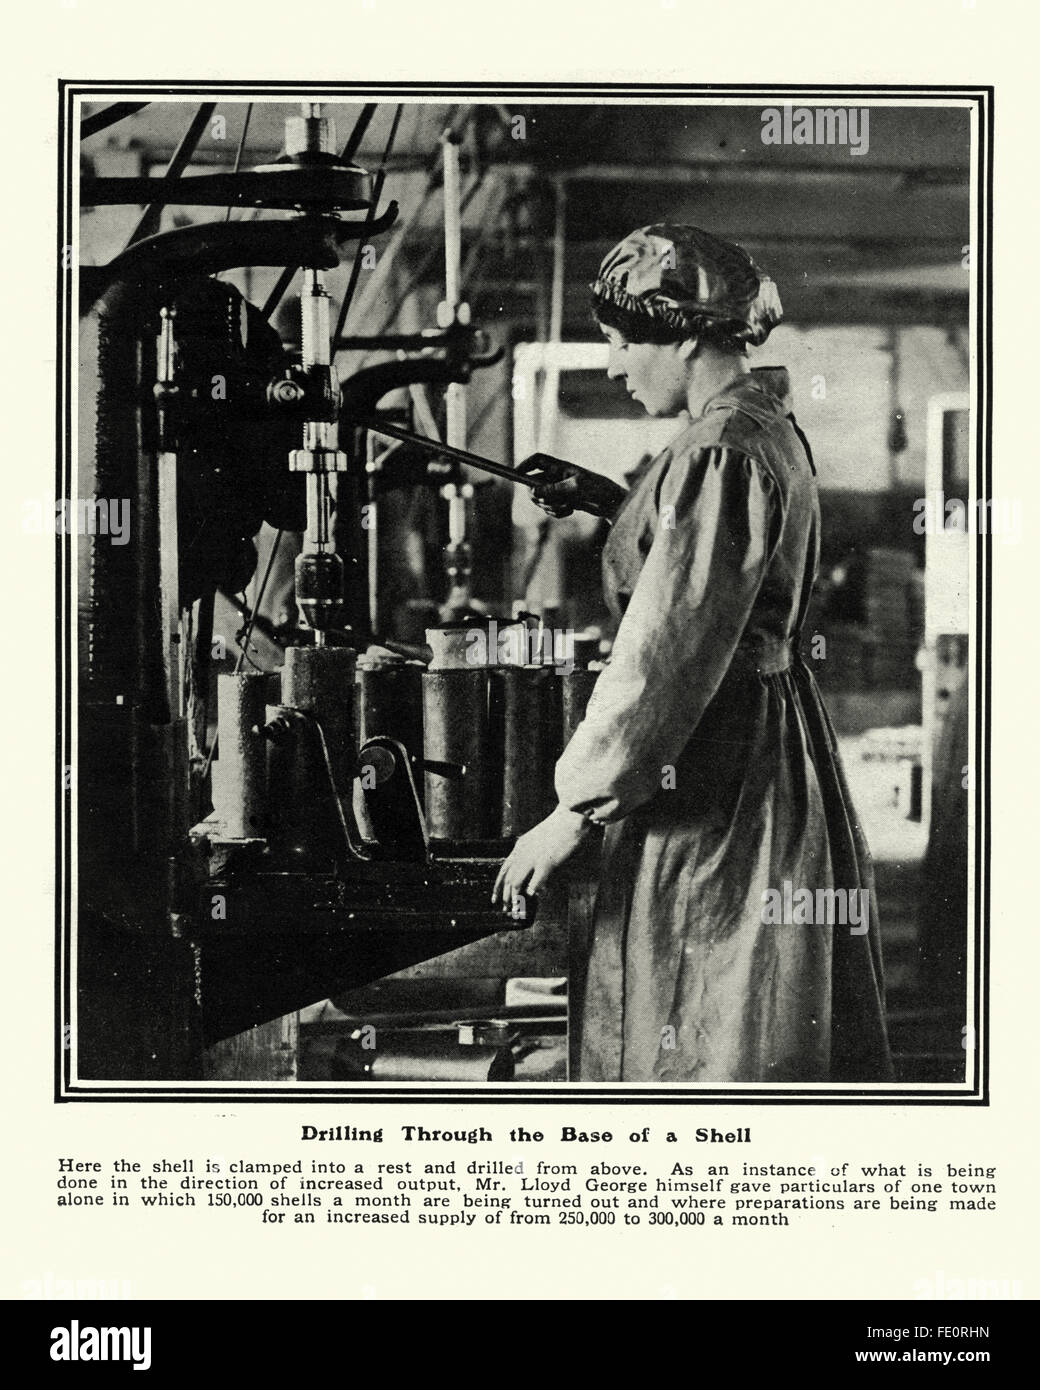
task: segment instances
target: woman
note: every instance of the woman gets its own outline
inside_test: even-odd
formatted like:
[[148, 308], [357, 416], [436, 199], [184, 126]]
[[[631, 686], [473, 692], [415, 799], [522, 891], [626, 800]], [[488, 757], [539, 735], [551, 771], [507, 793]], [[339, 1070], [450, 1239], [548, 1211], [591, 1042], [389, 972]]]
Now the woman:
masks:
[[[517, 841], [494, 888], [506, 907], [519, 892], [536, 893], [598, 825], [606, 831], [584, 998], [579, 1004], [582, 1080], [756, 1082], [872, 1081], [890, 1079], [876, 910], [869, 855], [846, 789], [832, 727], [797, 647], [819, 560], [819, 511], [815, 471], [807, 443], [783, 403], [749, 372], [746, 347], [763, 343], [783, 314], [775, 288], [741, 249], [692, 226], [658, 225], [632, 232], [605, 258], [593, 288], [595, 314], [609, 345], [608, 370], [652, 416], [689, 414], [681, 432], [642, 474], [616, 511], [602, 561], [607, 598], [620, 621], [610, 661], [599, 678], [587, 714], [556, 766], [557, 811]], [[539, 498], [557, 516], [576, 506], [602, 507], [602, 482], [572, 467]]]

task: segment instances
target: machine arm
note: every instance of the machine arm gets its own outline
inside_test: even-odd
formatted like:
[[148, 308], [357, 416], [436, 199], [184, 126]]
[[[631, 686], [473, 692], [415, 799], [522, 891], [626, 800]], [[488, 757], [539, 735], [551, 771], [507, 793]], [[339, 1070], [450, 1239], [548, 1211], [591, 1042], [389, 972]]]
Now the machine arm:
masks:
[[460, 448], [421, 436], [399, 426], [377, 419], [365, 419], [359, 423], [374, 432], [383, 434], [424, 449], [433, 455], [445, 457], [531, 490], [537, 495], [547, 488], [555, 487], [570, 478], [585, 475], [595, 479], [595, 487], [580, 501], [571, 505], [601, 517], [611, 517], [625, 494], [624, 489], [606, 478], [544, 453], [533, 455], [516, 469]]

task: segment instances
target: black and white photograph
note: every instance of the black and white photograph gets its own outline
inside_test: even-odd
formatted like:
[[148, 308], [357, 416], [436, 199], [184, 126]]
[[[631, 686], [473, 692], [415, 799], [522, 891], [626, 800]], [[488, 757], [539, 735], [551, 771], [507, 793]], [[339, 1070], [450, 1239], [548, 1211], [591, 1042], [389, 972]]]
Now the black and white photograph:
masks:
[[63, 441], [57, 499], [23, 521], [59, 535], [63, 712], [57, 788], [65, 841], [58, 969], [58, 1094], [533, 1098], [557, 1088], [593, 1101], [628, 1096], [977, 1100], [985, 1094], [986, 904], [979, 846], [985, 793], [987, 548], [1021, 540], [1021, 507], [987, 491], [987, 96], [980, 90], [505, 88], [384, 91], [237, 82], [64, 88]]

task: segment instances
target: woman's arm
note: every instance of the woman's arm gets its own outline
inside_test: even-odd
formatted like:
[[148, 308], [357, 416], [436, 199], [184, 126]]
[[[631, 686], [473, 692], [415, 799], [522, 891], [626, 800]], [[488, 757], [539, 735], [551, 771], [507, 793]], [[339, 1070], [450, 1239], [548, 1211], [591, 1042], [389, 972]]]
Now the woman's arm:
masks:
[[741, 452], [718, 445], [672, 461], [660, 485], [657, 532], [618, 631], [609, 664], [600, 675], [584, 719], [556, 766], [556, 787], [562, 807], [602, 823], [623, 818], [661, 788], [664, 769], [675, 764], [730, 665], [783, 527], [782, 505], [775, 482], [763, 466]]
[[673, 767], [727, 671], [779, 538], [784, 515], [775, 482], [762, 466], [742, 453], [720, 446], [673, 459], [659, 489], [658, 530], [617, 633], [610, 662], [599, 677], [585, 716], [556, 766], [556, 788], [561, 803], [549, 817], [520, 837], [500, 871], [491, 897], [508, 913], [520, 893], [535, 894], [580, 845], [591, 825], [621, 819], [660, 789], [665, 767]]

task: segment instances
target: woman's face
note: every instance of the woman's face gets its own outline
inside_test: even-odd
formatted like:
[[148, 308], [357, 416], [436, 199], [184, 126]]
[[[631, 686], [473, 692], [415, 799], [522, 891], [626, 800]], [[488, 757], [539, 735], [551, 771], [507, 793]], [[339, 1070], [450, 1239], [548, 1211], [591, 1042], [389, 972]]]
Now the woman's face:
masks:
[[600, 325], [609, 347], [607, 374], [611, 380], [623, 378], [629, 394], [652, 416], [673, 416], [687, 408], [690, 370], [689, 355], [683, 351], [684, 344], [629, 343], [614, 326]]

